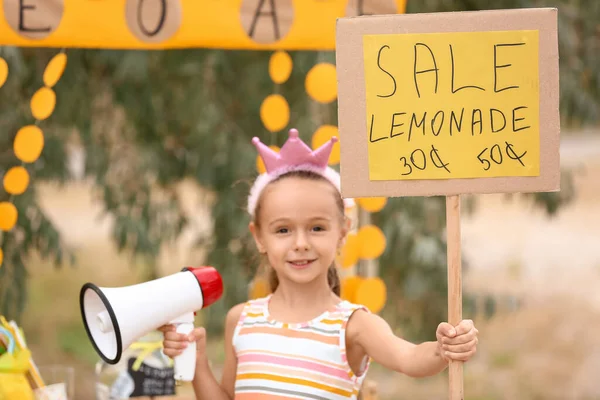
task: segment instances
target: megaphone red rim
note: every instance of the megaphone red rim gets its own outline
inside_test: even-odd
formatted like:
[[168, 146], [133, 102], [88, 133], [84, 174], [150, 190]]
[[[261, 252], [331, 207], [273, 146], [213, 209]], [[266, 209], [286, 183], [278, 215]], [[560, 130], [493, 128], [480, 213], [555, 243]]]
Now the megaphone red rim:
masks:
[[222, 296], [223, 290], [223, 285], [222, 278], [218, 271], [214, 267], [208, 266], [203, 266], [199, 267], [186, 267], [181, 270], [184, 271], [188, 271], [193, 274], [198, 282], [203, 298], [203, 308], [207, 307], [217, 301]]

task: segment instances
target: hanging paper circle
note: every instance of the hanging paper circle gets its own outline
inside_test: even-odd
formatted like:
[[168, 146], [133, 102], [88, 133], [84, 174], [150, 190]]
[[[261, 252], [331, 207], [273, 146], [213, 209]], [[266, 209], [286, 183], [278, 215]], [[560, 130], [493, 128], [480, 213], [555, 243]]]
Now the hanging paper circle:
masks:
[[278, 132], [285, 128], [289, 121], [290, 115], [290, 111], [289, 106], [285, 98], [280, 95], [274, 94], [275, 95], [270, 95], [262, 102], [260, 109], [260, 116], [265, 128], [271, 132]]
[[269, 66], [269, 74], [274, 83], [281, 84], [288, 80], [292, 70], [293, 65], [292, 60], [289, 54], [285, 51], [277, 51], [270, 57]]
[[36, 161], [39, 157], [44, 146], [44, 137], [40, 128], [34, 125], [29, 125], [23, 127], [18, 131], [13, 144], [15, 154], [22, 162], [29, 163]]
[[333, 101], [337, 98], [337, 82], [336, 69], [334, 65], [330, 63], [320, 63], [311, 68], [306, 77], [305, 86], [306, 90], [310, 97], [321, 103], [329, 103]]
[[355, 300], [354, 298], [355, 303], [363, 305], [368, 308], [371, 312], [376, 313], [382, 310], [385, 304], [387, 295], [386, 290], [386, 286], [383, 280], [378, 277], [373, 277], [362, 280], [356, 289]]
[[341, 279], [341, 298], [350, 302], [354, 302], [356, 297], [357, 288], [358, 288], [362, 280], [361, 276], [349, 276]]
[[12, 203], [6, 202], [0, 202], [0, 230], [9, 231], [13, 228], [17, 221], [17, 215], [18, 215], [16, 207]]
[[349, 233], [346, 238], [346, 241], [342, 248], [340, 265], [344, 268], [348, 268], [354, 265], [358, 262], [359, 256], [360, 246], [359, 239], [356, 233]]
[[7, 80], [9, 71], [7, 62], [2, 58], [0, 56], [0, 87], [2, 87], [6, 81]]
[[266, 296], [270, 293], [269, 286], [268, 282], [263, 277], [257, 277], [253, 280], [251, 289], [250, 298], [253, 299], [261, 298]]
[[[339, 136], [338, 127], [331, 125], [321, 125], [313, 135], [312, 140], [312, 144], [313, 150], [318, 148], [330, 140], [335, 135], [339, 140]], [[330, 156], [328, 161], [329, 165], [337, 165], [340, 161], [340, 141], [338, 140], [333, 146]]]
[[52, 113], [54, 109], [56, 102], [56, 97], [55, 93], [52, 89], [45, 87], [38, 90], [33, 96], [31, 100], [31, 108], [32, 114], [36, 119], [40, 120], [44, 120], [49, 117]]
[[58, 82], [62, 75], [65, 69], [67, 61], [67, 55], [64, 53], [59, 53], [52, 58], [47, 65], [44, 72], [43, 77], [43, 81], [46, 87], [51, 88]]
[[380, 228], [374, 225], [365, 225], [358, 230], [358, 240], [360, 244], [360, 250], [359, 252], [360, 258], [365, 260], [378, 258], [384, 252], [386, 245], [386, 239]]
[[387, 202], [387, 197], [370, 197], [368, 198], [358, 198], [357, 201], [358, 205], [366, 211], [371, 212], [377, 212], [383, 209]]
[[6, 173], [3, 180], [4, 187], [6, 192], [15, 195], [19, 195], [26, 191], [30, 179], [27, 171], [24, 167], [20, 166], [16, 166], [9, 169]]
[[1, 248], [0, 250], [0, 267], [2, 266], [3, 260], [3, 252]]
[[[266, 167], [263, 160], [262, 159], [259, 154], [259, 156], [257, 156], [256, 163], [257, 172], [260, 174], [262, 174], [266, 172]], [[272, 145], [268, 147], [277, 152], [281, 151], [280, 150], [280, 148], [278, 146]]]

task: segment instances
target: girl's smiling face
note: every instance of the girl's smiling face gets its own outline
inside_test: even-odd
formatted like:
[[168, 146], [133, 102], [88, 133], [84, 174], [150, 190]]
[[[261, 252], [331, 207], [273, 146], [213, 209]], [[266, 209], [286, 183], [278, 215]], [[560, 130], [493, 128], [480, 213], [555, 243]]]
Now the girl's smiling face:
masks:
[[328, 181], [293, 177], [287, 177], [271, 184], [264, 190], [260, 203], [260, 211], [257, 215], [257, 219], [250, 227], [260, 253], [266, 253], [270, 264], [275, 270], [280, 282], [288, 280], [297, 283], [308, 283], [320, 279], [327, 279], [327, 272], [334, 260], [347, 231], [344, 225], [343, 209], [340, 209], [341, 199], [333, 186]]

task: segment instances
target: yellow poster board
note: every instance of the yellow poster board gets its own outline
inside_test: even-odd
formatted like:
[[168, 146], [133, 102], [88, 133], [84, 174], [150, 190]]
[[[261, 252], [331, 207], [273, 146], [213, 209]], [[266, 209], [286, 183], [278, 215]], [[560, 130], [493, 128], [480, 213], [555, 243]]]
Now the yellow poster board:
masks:
[[512, 176], [538, 176], [540, 171], [539, 78], [538, 63], [539, 39], [537, 30], [519, 31], [502, 31], [383, 35], [364, 35], [363, 40], [365, 78], [369, 179], [374, 180], [443, 179]]
[[367, 14], [395, 14], [405, 12], [405, 0], [167, 0], [0, 0], [0, 44], [25, 47], [135, 49], [207, 48], [268, 50], [282, 49], [289, 50], [333, 50], [335, 46], [335, 26], [337, 18]]
[[341, 188], [344, 197], [445, 196], [474, 193], [548, 192], [560, 190], [560, 153], [559, 76], [557, 24], [557, 11], [554, 7], [504, 10], [376, 16], [339, 19], [336, 28], [336, 58], [338, 85], [338, 124], [340, 135]]

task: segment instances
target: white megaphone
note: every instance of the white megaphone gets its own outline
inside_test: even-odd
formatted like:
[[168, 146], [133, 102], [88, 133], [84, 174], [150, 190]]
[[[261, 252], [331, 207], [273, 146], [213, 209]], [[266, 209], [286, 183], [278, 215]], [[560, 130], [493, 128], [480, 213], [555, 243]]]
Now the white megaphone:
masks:
[[[223, 290], [222, 276], [212, 267], [189, 267], [172, 275], [144, 283], [118, 288], [101, 288], [91, 283], [85, 283], [80, 292], [80, 307], [85, 328], [94, 348], [103, 360], [110, 364], [118, 363], [124, 350], [141, 337], [165, 324], [177, 325], [177, 332], [187, 334], [193, 330], [195, 311], [209, 306], [221, 297]], [[196, 361], [196, 342], [189, 344], [183, 353], [174, 358], [174, 367], [175, 379], [179, 381], [191, 381], [194, 377]]]

